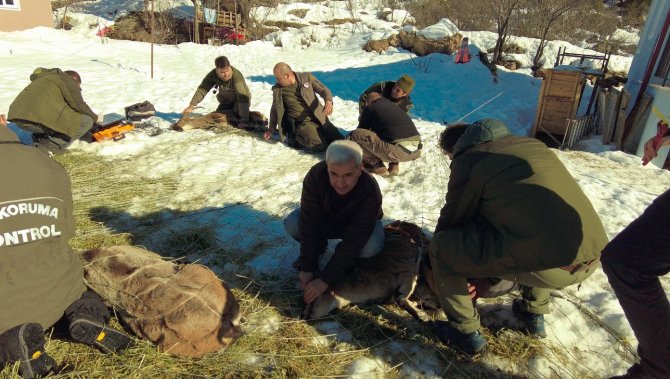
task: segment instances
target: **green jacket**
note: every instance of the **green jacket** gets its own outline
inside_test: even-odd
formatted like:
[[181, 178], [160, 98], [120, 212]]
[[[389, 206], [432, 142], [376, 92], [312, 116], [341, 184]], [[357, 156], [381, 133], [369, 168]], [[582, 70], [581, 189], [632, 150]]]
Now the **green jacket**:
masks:
[[[306, 73], [294, 72], [297, 84], [301, 88], [300, 93], [303, 100], [307, 104], [308, 108], [322, 125], [326, 124], [327, 117], [324, 112], [324, 109], [316, 95], [317, 93], [322, 97], [324, 101], [332, 101], [333, 97], [330, 90], [310, 73]], [[282, 139], [284, 138], [284, 134], [282, 124], [284, 117], [285, 108], [283, 103], [281, 87], [278, 82], [272, 87], [273, 95], [273, 101], [270, 114], [269, 128], [272, 132], [278, 128]]]
[[45, 126], [57, 132], [73, 137], [79, 131], [82, 113], [89, 116], [96, 122], [98, 117], [83, 100], [80, 86], [67, 74], [57, 68], [51, 69], [37, 68], [30, 77], [31, 83], [23, 89], [9, 107], [8, 116], [9, 121], [26, 121]]
[[249, 122], [249, 112], [251, 95], [243, 75], [239, 70], [231, 66], [233, 73], [232, 78], [227, 81], [222, 80], [216, 73], [216, 69], [211, 70], [204, 78], [190, 101], [190, 105], [194, 106], [200, 103], [212, 88], [217, 87], [217, 99], [220, 104], [227, 105], [231, 105], [235, 112], [240, 116], [240, 120], [244, 122]]
[[589, 200], [556, 155], [541, 142], [533, 138], [512, 136], [502, 122], [490, 119], [474, 123], [456, 143], [445, 204], [441, 211], [430, 248], [431, 256], [445, 262], [450, 275], [473, 277], [493, 276], [518, 272], [529, 272], [571, 265], [598, 258], [607, 241], [603, 225]]
[[366, 105], [367, 98], [370, 93], [375, 92], [382, 94], [381, 95], [400, 107], [405, 113], [409, 113], [409, 112], [414, 106], [409, 94], [399, 100], [394, 99], [392, 96], [392, 90], [395, 85], [395, 81], [382, 81], [373, 84], [369, 87], [360, 95], [359, 100], [359, 115], [363, 110], [367, 104]]
[[82, 263], [69, 247], [68, 240], [74, 235], [75, 225], [70, 180], [64, 168], [39, 149], [19, 144], [17, 137], [7, 128], [0, 126], [0, 170], [3, 184], [0, 189], [0, 334], [15, 326], [30, 322], [38, 322], [45, 328], [52, 326], [62, 316], [65, 309], [80, 297], [84, 289]]

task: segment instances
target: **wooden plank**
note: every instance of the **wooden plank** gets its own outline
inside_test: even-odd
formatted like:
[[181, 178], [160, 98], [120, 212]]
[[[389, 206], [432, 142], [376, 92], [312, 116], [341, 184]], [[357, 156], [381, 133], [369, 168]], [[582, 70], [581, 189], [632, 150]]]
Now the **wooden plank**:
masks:
[[565, 77], [557, 79], [555, 77], [552, 84], [555, 86], [569, 86], [579, 80], [579, 79], [578, 75], [577, 77]]
[[605, 127], [603, 120], [605, 119], [605, 104], [607, 104], [607, 94], [601, 90], [598, 90], [597, 96], [599, 97], [595, 100], [598, 102], [597, 110], [598, 108], [598, 134], [602, 135]]
[[553, 125], [557, 125], [562, 126], [566, 119], [568, 119], [567, 117], [559, 115], [548, 117], [544, 119], [542, 124], [548, 126], [546, 127], [550, 127]]
[[241, 18], [239, 14], [235, 14], [234, 12], [223, 11], [218, 12], [217, 23], [218, 26], [223, 26], [232, 27], [239, 26]]
[[611, 88], [607, 97], [606, 107], [605, 112], [605, 122], [606, 128], [603, 132], [603, 143], [609, 144], [613, 139], [614, 130], [616, 126], [616, 118], [618, 111], [618, 107], [619, 105], [621, 92], [615, 88]]
[[538, 108], [531, 135], [535, 136], [539, 131], [565, 136], [568, 120], [576, 115], [583, 80], [581, 76], [580, 72], [560, 71], [548, 70], [544, 79], [538, 100]]
[[535, 120], [532, 127], [530, 136], [534, 137], [537, 132], [538, 125], [540, 122], [543, 111], [544, 105], [544, 93], [547, 82], [547, 79], [543, 79], [542, 82], [538, 97], [538, 102]]
[[633, 154], [637, 154], [637, 148], [640, 142], [647, 116], [651, 108], [651, 105], [653, 101], [653, 97], [644, 92], [636, 107], [637, 108], [632, 120], [630, 130], [624, 132], [623, 142], [624, 147], [624, 151]]
[[602, 144], [609, 144], [610, 140], [607, 135], [610, 135], [610, 127], [611, 129], [610, 118], [608, 112], [608, 105], [610, 101], [610, 92], [605, 89], [601, 89], [601, 92], [604, 96], [601, 98], [604, 100], [599, 103], [599, 107], [601, 110], [602, 139]]
[[631, 95], [627, 90], [623, 90], [616, 117], [616, 127], [614, 137], [614, 141], [616, 144], [618, 149], [621, 150], [622, 148], [622, 142], [624, 129], [625, 119], [625, 112], [629, 103]]
[[565, 83], [557, 82], [553, 82], [550, 89], [549, 94], [556, 96], [573, 97], [575, 85], [576, 82]]

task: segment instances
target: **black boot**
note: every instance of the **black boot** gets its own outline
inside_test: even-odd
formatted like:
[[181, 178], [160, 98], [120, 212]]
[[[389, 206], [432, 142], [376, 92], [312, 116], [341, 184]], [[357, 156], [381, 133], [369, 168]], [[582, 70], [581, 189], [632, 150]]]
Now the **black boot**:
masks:
[[69, 325], [69, 330], [71, 338], [76, 341], [95, 347], [104, 353], [113, 353], [118, 352], [132, 345], [133, 341], [128, 335], [109, 326], [101, 322], [88, 319], [83, 315], [71, 321]]
[[108, 322], [111, 317], [109, 311], [98, 295], [90, 290], [82, 294], [81, 298], [68, 307], [65, 311], [70, 337], [74, 340], [97, 348], [104, 353], [113, 353], [124, 349], [132, 345], [133, 341], [128, 335], [109, 326]]
[[44, 331], [40, 324], [36, 323], [29, 323], [20, 325], [8, 330], [0, 336], [0, 352], [4, 357], [2, 359], [8, 363], [19, 361], [19, 374], [24, 378], [35, 378], [47, 375], [55, 366], [55, 362], [44, 350]]

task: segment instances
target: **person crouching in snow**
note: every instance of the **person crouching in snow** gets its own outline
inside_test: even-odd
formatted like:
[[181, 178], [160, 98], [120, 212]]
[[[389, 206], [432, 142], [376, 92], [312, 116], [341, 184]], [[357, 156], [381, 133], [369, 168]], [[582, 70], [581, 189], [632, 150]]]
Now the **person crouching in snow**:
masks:
[[512, 309], [522, 331], [541, 338], [546, 335], [543, 315], [549, 313], [550, 291], [582, 282], [596, 270], [601, 251], [608, 241], [603, 225], [589, 200], [556, 155], [541, 142], [533, 138], [513, 136], [502, 122], [494, 119], [485, 119], [469, 125], [453, 125], [442, 132], [439, 145], [451, 160], [451, 170], [445, 204], [441, 211], [429, 249], [432, 270], [427, 270], [427, 279], [437, 293], [448, 322], [437, 321], [434, 331], [442, 342], [472, 355], [485, 348], [486, 341], [480, 332], [480, 319], [471, 299], [471, 294], [476, 295], [477, 288], [468, 288], [468, 278], [495, 278], [513, 281], [520, 285], [522, 297], [514, 301]]
[[204, 99], [208, 92], [214, 88], [214, 92], [219, 103], [216, 112], [223, 113], [232, 112], [232, 115], [238, 119], [237, 127], [243, 129], [248, 128], [250, 110], [251, 95], [243, 75], [239, 70], [232, 66], [227, 57], [220, 56], [215, 59], [215, 68], [206, 75], [198, 87], [189, 104], [182, 112], [183, 116], [189, 115], [202, 100]]
[[[399, 163], [418, 159], [421, 155], [422, 144], [420, 135], [410, 117], [397, 106], [387, 99], [383, 97], [379, 93], [373, 92], [367, 96], [367, 105], [360, 117], [358, 128], [353, 131], [348, 138], [358, 143], [364, 150], [363, 160], [364, 168], [370, 172], [383, 176], [399, 174]], [[384, 162], [389, 162], [389, 168], [385, 166]]]
[[48, 69], [44, 68], [36, 68], [30, 77], [31, 83], [23, 89], [9, 107], [8, 119], [25, 131], [33, 134], [33, 138], [39, 147], [52, 153], [60, 153], [74, 141], [78, 139], [90, 139], [89, 133], [98, 117], [82, 98], [81, 76], [75, 71], [63, 71], [57, 68]]
[[19, 374], [25, 378], [43, 376], [54, 368], [55, 362], [44, 350], [44, 329], [50, 327], [63, 317], [67, 323], [70, 337], [75, 341], [94, 346], [106, 353], [118, 351], [131, 345], [132, 341], [129, 336], [108, 326], [109, 311], [97, 294], [87, 290], [84, 284], [82, 263], [70, 248], [68, 242], [73, 235], [75, 226], [70, 180], [64, 168], [46, 154], [34, 147], [21, 144], [15, 134], [7, 128], [5, 116], [0, 115], [0, 171], [5, 185], [0, 186], [0, 367], [19, 361]]
[[415, 85], [415, 80], [407, 74], [403, 74], [397, 81], [382, 81], [373, 84], [362, 93], [359, 98], [359, 114], [361, 114], [367, 105], [367, 99], [370, 94], [374, 92], [380, 93], [384, 97], [401, 108], [407, 114], [414, 106], [411, 100], [410, 95]]
[[[353, 141], [342, 140], [331, 143], [326, 152], [326, 160], [314, 165], [306, 175], [303, 184], [300, 207], [289, 214], [284, 221], [285, 231], [300, 243], [300, 256], [294, 265], [300, 271], [299, 276], [305, 304], [310, 304], [328, 289], [329, 285], [337, 283], [355, 262], [356, 257], [369, 258], [382, 251], [384, 240], [384, 230], [380, 220], [382, 216], [382, 196], [378, 184], [372, 175], [362, 170], [362, 159], [363, 153], [359, 145]], [[325, 252], [328, 239], [341, 239], [331, 259], [318, 274], [320, 256]]]

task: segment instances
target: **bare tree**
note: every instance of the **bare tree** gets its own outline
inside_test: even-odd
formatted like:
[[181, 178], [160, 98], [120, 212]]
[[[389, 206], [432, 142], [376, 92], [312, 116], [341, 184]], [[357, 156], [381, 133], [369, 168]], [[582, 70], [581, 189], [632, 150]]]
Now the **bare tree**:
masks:
[[547, 40], [551, 35], [552, 30], [560, 19], [575, 10], [581, 7], [590, 8], [593, 1], [575, 0], [527, 0], [526, 14], [525, 18], [530, 21], [532, 27], [528, 28], [529, 36], [537, 38], [540, 40], [538, 47], [533, 59], [532, 67], [533, 71], [540, 67]]
[[446, 0], [446, 4], [444, 6], [444, 11], [446, 11], [446, 16], [442, 17], [448, 17], [461, 30], [477, 31], [484, 30], [492, 30], [493, 25], [489, 16], [486, 12], [482, 12], [482, 10], [485, 5], [483, 0]]
[[448, 17], [460, 28], [458, 23], [460, 18], [457, 12], [452, 12], [451, 0], [413, 0], [405, 2], [405, 7], [415, 19], [417, 28], [423, 28], [435, 24], [443, 18]]
[[263, 26], [270, 15], [274, 12], [276, 7], [280, 4], [280, 0], [237, 0], [238, 9], [248, 10], [241, 13], [241, 17], [246, 28], [246, 37], [250, 40], [262, 38], [267, 33], [272, 32]]
[[519, 16], [519, 12], [518, 12], [527, 0], [483, 0], [484, 6], [482, 11], [488, 13], [495, 24], [498, 35], [494, 49], [493, 54], [492, 62], [496, 64], [502, 63], [503, 52], [508, 39], [511, 28]]

